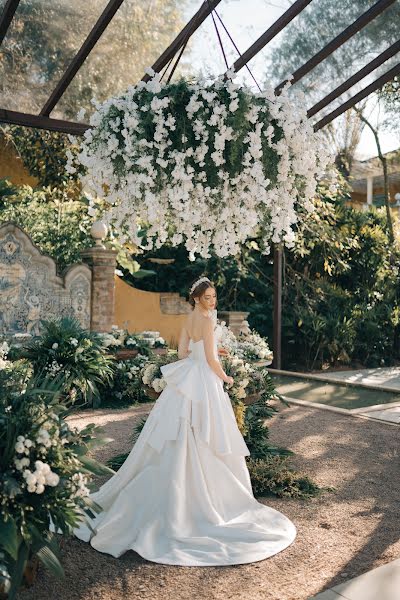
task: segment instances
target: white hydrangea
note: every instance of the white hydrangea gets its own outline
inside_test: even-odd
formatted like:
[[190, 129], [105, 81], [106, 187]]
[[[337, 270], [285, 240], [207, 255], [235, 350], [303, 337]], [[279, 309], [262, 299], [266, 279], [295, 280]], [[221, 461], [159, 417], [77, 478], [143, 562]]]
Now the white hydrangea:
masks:
[[166, 387], [166, 381], [163, 379], [165, 378], [155, 378], [151, 383], [152, 386], [155, 391], [159, 393]]
[[32, 493], [41, 494], [45, 491], [45, 486], [56, 487], [60, 481], [59, 475], [51, 470], [49, 465], [38, 459], [35, 463], [35, 472], [25, 468], [22, 474], [26, 483], [28, 492]]

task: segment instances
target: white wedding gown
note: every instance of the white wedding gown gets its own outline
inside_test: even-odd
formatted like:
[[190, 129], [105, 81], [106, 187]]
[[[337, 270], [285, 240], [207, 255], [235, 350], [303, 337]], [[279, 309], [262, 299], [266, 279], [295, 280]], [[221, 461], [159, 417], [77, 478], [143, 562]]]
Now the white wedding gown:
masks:
[[213, 566], [249, 563], [264, 559], [281, 551], [292, 543], [296, 535], [296, 528], [288, 518], [276, 510], [260, 503], [254, 498], [245, 458], [249, 451], [237, 425], [229, 397], [224, 390], [222, 381], [208, 365], [202, 340], [190, 343], [191, 354], [186, 358], [161, 367], [167, 384], [148, 416], [147, 420], [131, 452], [118, 472], [90, 497], [104, 509], [90, 521], [94, 534], [85, 523], [73, 532], [77, 537], [90, 543], [96, 550], [118, 557], [128, 550], [133, 550], [147, 560], [163, 564], [191, 566]]

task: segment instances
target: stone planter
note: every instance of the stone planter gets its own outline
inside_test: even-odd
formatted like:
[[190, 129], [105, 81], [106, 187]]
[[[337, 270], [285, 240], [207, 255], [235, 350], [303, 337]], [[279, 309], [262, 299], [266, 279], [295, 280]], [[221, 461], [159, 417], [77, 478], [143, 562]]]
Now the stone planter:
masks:
[[139, 352], [139, 350], [135, 348], [131, 348], [133, 349], [121, 349], [116, 351], [115, 354], [115, 358], [119, 360], [128, 360], [137, 356]]
[[223, 321], [225, 321], [227, 326], [229, 326], [235, 335], [238, 336], [242, 325], [243, 321], [247, 319], [249, 312], [239, 311], [222, 311], [218, 313], [218, 318]]
[[168, 351], [168, 348], [158, 347], [160, 348], [152, 348], [152, 350], [155, 354], [162, 355], [166, 355]]

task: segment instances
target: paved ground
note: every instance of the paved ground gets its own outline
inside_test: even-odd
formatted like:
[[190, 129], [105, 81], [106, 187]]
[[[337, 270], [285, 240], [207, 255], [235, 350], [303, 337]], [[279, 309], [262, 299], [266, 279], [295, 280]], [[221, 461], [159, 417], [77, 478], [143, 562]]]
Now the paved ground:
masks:
[[[57, 581], [41, 568], [35, 586], [20, 593], [17, 600], [133, 600], [137, 598], [157, 600], [307, 600], [312, 596], [398, 558], [400, 553], [399, 509], [400, 505], [399, 450], [399, 428], [381, 422], [355, 418], [310, 407], [292, 406], [284, 409], [270, 421], [271, 442], [291, 448], [296, 453], [292, 465], [309, 475], [322, 486], [334, 486], [335, 491], [310, 501], [264, 498], [260, 501], [283, 512], [296, 524], [298, 534], [294, 543], [278, 555], [257, 563], [227, 567], [174, 567], [148, 562], [132, 551], [118, 559], [99, 553], [80, 540], [62, 540], [62, 560], [66, 573], [65, 581]], [[107, 433], [114, 441], [96, 454], [102, 460], [130, 448], [129, 437], [134, 422], [139, 414], [149, 410], [149, 405], [120, 411], [93, 411], [74, 416], [74, 420], [81, 425], [94, 421], [104, 425]]]
[[386, 565], [381, 566], [347, 582], [338, 585], [333, 588], [315, 596], [312, 600], [398, 600], [400, 596], [400, 558]]
[[355, 370], [330, 371], [318, 372], [318, 374], [322, 374], [336, 380], [357, 383], [363, 383], [373, 385], [383, 386], [395, 390], [400, 390], [400, 367], [388, 367], [386, 368], [363, 369]]
[[[380, 386], [400, 392], [400, 367], [390, 367], [386, 368], [364, 369], [348, 371], [336, 371], [325, 373], [334, 380], [355, 383], [361, 383], [376, 386]], [[400, 405], [397, 406], [393, 405], [390, 407], [383, 407], [380, 409], [368, 409], [357, 412], [380, 420], [392, 422], [400, 424]]]
[[[400, 367], [391, 367], [387, 368], [331, 371], [315, 371], [311, 373], [296, 373], [292, 371], [271, 370], [278, 390], [285, 396], [305, 406], [319, 403], [328, 407], [335, 407], [383, 421], [400, 424]], [[350, 384], [346, 388], [345, 383]]]

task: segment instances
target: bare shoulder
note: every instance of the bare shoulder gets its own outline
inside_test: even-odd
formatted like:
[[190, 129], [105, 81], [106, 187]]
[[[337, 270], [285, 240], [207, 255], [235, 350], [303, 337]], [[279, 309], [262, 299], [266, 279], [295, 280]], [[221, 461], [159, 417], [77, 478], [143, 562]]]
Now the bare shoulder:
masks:
[[202, 327], [206, 332], [211, 331], [213, 331], [213, 321], [211, 315], [201, 315], [201, 319]]
[[185, 317], [182, 324], [182, 328], [187, 331], [190, 327], [190, 325], [192, 321], [192, 314], [190, 313], [185, 316]]

